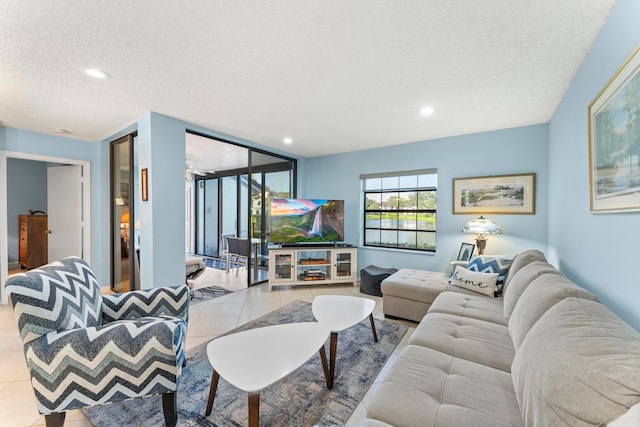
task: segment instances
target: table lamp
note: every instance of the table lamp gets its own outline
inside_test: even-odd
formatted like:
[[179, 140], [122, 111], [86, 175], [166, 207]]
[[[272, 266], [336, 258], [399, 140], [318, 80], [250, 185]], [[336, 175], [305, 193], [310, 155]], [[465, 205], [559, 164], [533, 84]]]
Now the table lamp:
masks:
[[502, 228], [489, 219], [480, 216], [480, 217], [472, 220], [466, 223], [463, 228], [463, 232], [477, 234], [476, 239], [476, 245], [478, 249], [478, 254], [482, 255], [486, 246], [487, 234], [502, 234]]

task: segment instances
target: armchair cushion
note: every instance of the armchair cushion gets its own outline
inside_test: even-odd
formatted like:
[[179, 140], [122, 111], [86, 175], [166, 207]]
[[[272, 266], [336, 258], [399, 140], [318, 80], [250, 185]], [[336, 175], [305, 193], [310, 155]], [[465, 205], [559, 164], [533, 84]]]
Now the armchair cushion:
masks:
[[98, 326], [101, 322], [102, 298], [99, 285], [95, 276], [86, 262], [79, 257], [70, 257], [58, 262], [54, 262], [30, 271], [9, 277], [6, 282], [6, 288], [11, 295], [11, 299], [21, 338], [25, 344], [52, 331], [57, 331], [94, 326]]
[[112, 295], [104, 295], [102, 301], [102, 321], [106, 323], [118, 320], [128, 320], [148, 316], [170, 316], [188, 320], [189, 296], [189, 288], [185, 285], [179, 285], [180, 286], [154, 288]]
[[184, 355], [182, 338], [186, 332], [186, 324], [180, 319], [142, 318], [135, 321], [114, 322], [106, 325], [50, 333], [27, 344], [25, 354], [37, 400], [38, 408], [41, 413], [52, 413], [134, 397], [175, 391], [182, 364], [179, 355]]

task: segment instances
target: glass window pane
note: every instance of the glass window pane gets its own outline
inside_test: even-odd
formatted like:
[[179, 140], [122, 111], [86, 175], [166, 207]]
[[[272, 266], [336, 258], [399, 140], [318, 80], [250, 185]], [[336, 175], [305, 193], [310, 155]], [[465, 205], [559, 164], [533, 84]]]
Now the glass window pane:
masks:
[[436, 246], [436, 234], [429, 232], [419, 232], [417, 236], [418, 238], [418, 249], [429, 250], [435, 250]]
[[399, 183], [399, 178], [397, 177], [384, 177], [386, 178], [382, 178], [382, 189], [395, 189], [399, 188], [398, 181]]
[[398, 232], [394, 230], [392, 231], [388, 231], [382, 230], [381, 233], [381, 242], [382, 246], [397, 246]]
[[203, 205], [204, 211], [204, 247], [201, 254], [212, 256], [216, 256], [218, 252], [218, 181], [217, 179], [205, 180], [204, 201]]
[[416, 232], [400, 231], [398, 234], [398, 245], [400, 248], [415, 249], [416, 247], [416, 238], [417, 240]]
[[382, 196], [382, 204], [381, 202], [382, 209], [389, 210], [397, 210], [398, 208], [398, 193], [396, 192], [389, 192], [387, 193], [383, 193]]
[[437, 174], [427, 174], [423, 175], [419, 175], [418, 178], [418, 187], [431, 187], [436, 188], [437, 186]]
[[382, 179], [380, 178], [373, 178], [369, 179], [365, 179], [365, 190], [378, 190], [382, 188]]
[[365, 228], [380, 228], [381, 226], [381, 214], [379, 213], [367, 213], [365, 217]]
[[376, 246], [380, 246], [381, 239], [380, 236], [380, 230], [366, 230], [365, 235], [365, 244], [367, 245]]
[[417, 176], [415, 175], [410, 175], [406, 176], [403, 176], [399, 177], [399, 187], [397, 188], [415, 188], [418, 186], [417, 183]]
[[416, 216], [418, 217], [417, 222], [417, 230], [425, 230], [436, 231], [436, 214], [430, 213], [420, 213]]
[[416, 194], [415, 190], [410, 192], [402, 192], [398, 193], [398, 210], [415, 210], [417, 206]]
[[417, 222], [417, 214], [414, 212], [403, 212], [398, 214], [398, 228], [404, 230], [415, 230], [417, 227], [416, 220]]
[[371, 209], [376, 210], [381, 208], [382, 200], [382, 194], [380, 193], [366, 193], [365, 198], [365, 209], [367, 210]]
[[394, 229], [398, 228], [398, 216], [397, 212], [382, 212], [381, 215], [380, 228], [387, 229]]
[[419, 191], [418, 194], [418, 209], [436, 209], [437, 199], [435, 191]]

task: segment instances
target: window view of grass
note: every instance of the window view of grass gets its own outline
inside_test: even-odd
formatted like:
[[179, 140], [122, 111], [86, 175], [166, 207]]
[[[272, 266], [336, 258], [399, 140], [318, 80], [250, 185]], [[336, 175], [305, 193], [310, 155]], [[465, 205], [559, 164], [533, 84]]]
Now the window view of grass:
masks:
[[364, 218], [365, 236], [364, 241], [365, 245], [391, 248], [435, 251], [436, 243], [436, 216], [437, 194], [435, 188], [424, 189], [393, 191], [389, 190], [365, 191], [364, 196], [365, 207]]

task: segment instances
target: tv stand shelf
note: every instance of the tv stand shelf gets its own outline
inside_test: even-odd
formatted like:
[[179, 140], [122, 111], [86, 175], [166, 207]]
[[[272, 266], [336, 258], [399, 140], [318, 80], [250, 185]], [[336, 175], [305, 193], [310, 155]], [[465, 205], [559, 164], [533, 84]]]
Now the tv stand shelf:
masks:
[[269, 249], [269, 290], [276, 286], [321, 285], [321, 284], [352, 283], [357, 286], [357, 247], [334, 247], [320, 246], [314, 247], [305, 245], [297, 248], [293, 247], [273, 248]]

